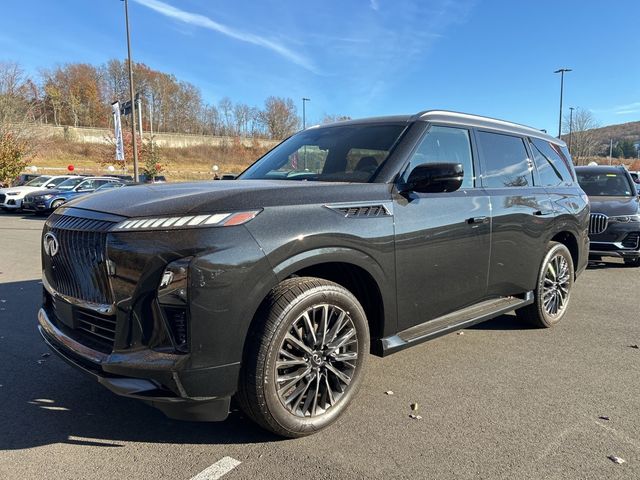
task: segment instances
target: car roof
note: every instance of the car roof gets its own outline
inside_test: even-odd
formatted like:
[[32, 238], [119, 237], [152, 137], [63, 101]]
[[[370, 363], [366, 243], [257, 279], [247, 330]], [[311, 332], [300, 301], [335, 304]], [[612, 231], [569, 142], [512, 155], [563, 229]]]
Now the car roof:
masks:
[[565, 142], [542, 131], [528, 126], [512, 122], [494, 118], [466, 113], [443, 110], [425, 110], [412, 115], [397, 115], [373, 117], [351, 120], [347, 120], [324, 125], [316, 125], [308, 128], [322, 128], [335, 125], [391, 123], [407, 123], [416, 121], [429, 122], [441, 122], [445, 123], [458, 124], [462, 126], [470, 126], [482, 129], [482, 128], [498, 130], [502, 132], [537, 138], [556, 144], [562, 147], [566, 146]]
[[627, 170], [621, 165], [614, 166], [612, 165], [600, 165], [596, 166], [576, 166], [575, 168], [576, 172], [604, 173], [620, 173], [621, 171], [626, 172]]

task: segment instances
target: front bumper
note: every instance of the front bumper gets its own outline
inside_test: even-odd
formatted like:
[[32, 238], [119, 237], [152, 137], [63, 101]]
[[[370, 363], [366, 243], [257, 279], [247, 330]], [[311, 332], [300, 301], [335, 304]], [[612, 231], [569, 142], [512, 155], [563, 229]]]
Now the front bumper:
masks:
[[10, 196], [7, 196], [3, 203], [0, 203], [0, 208], [2, 208], [6, 210], [17, 210], [21, 208], [22, 204], [22, 199], [20, 198], [14, 198]]
[[22, 209], [28, 211], [41, 212], [45, 212], [51, 210], [50, 206], [46, 202], [40, 201], [35, 201], [27, 199], [22, 202]]
[[237, 377], [238, 365], [227, 365], [204, 371], [200, 370], [180, 370], [181, 356], [168, 354], [145, 349], [127, 353], [114, 352], [110, 354], [91, 349], [65, 333], [52, 321], [45, 309], [41, 308], [38, 313], [38, 329], [45, 343], [58, 355], [68, 363], [94, 378], [101, 384], [116, 394], [141, 400], [159, 409], [169, 417], [181, 420], [208, 421], [220, 421], [225, 419], [229, 414], [230, 396], [214, 396], [200, 397], [188, 395], [191, 385], [206, 380], [215, 382], [217, 378], [222, 384], [230, 376]]
[[640, 258], [640, 225], [637, 223], [616, 223], [609, 225], [605, 231], [599, 234], [592, 234], [589, 236], [590, 242], [590, 256], [597, 257]]

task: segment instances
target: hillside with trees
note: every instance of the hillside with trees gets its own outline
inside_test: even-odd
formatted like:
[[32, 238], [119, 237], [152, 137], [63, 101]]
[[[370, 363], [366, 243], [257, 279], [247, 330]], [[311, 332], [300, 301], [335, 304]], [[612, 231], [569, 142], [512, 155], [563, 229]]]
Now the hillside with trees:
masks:
[[[0, 122], [26, 122], [87, 127], [112, 127], [110, 103], [117, 100], [123, 102], [129, 99], [127, 62], [114, 59], [98, 66], [82, 63], [70, 63], [47, 70], [42, 70], [36, 79], [26, 74], [19, 64], [11, 62], [0, 62]], [[134, 67], [134, 83], [143, 105], [143, 128], [148, 129], [151, 123], [155, 131], [222, 136], [256, 137], [278, 139], [288, 136], [299, 128], [300, 122], [293, 99], [272, 96], [266, 99], [262, 108], [233, 101], [225, 96], [215, 105], [204, 101], [199, 89], [191, 83], [180, 80], [173, 75], [155, 70], [139, 62]]]

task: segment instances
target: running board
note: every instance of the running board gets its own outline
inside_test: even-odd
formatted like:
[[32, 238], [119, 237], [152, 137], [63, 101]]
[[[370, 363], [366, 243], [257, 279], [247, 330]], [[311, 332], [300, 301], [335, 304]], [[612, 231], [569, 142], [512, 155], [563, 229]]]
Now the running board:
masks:
[[534, 298], [533, 292], [527, 292], [523, 298], [510, 296], [484, 301], [470, 306], [463, 309], [423, 323], [409, 328], [394, 335], [383, 338], [378, 342], [378, 347], [375, 352], [383, 357], [409, 347], [454, 331], [474, 325], [533, 303]]

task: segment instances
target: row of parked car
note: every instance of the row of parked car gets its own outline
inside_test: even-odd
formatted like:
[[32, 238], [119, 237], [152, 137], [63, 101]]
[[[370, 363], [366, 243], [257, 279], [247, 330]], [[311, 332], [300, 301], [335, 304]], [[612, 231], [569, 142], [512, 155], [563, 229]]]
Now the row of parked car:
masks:
[[[84, 175], [44, 175], [36, 176], [25, 174], [18, 177], [14, 186], [8, 188], [0, 189], [0, 207], [5, 211], [24, 211], [37, 213], [49, 213], [69, 201], [80, 196], [126, 186], [135, 185], [131, 176], [127, 175], [88, 176]], [[159, 176], [152, 179], [141, 176], [141, 183], [158, 183], [166, 181], [164, 177]]]

